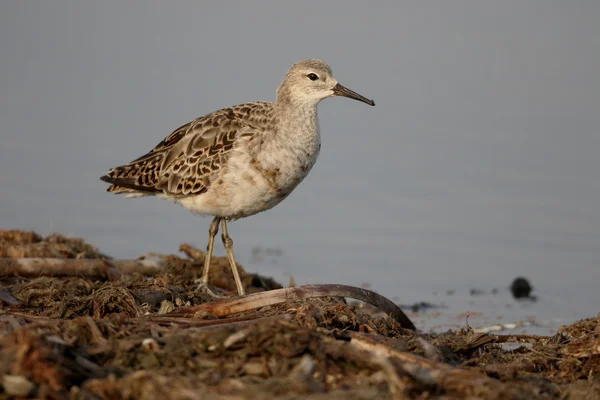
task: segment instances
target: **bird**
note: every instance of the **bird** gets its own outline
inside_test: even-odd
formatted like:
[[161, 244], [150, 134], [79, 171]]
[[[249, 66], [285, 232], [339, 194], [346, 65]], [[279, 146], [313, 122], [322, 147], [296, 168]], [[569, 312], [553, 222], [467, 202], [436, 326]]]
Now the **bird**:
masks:
[[245, 295], [233, 251], [233, 242], [228, 232], [227, 223], [271, 209], [285, 199], [302, 182], [314, 165], [320, 152], [321, 142], [316, 106], [327, 97], [342, 96], [375, 106], [373, 101], [341, 85], [334, 77], [331, 66], [315, 58], [296, 62], [287, 72], [277, 89], [275, 102], [253, 101], [221, 109], [193, 120], [176, 129], [146, 154], [126, 164], [112, 168], [99, 179], [110, 184], [106, 191], [128, 197], [153, 196], [173, 201], [195, 214], [214, 217], [210, 223], [206, 256], [198, 290], [219, 298], [209, 284], [209, 271], [215, 238], [221, 225], [223, 243], [239, 296]]

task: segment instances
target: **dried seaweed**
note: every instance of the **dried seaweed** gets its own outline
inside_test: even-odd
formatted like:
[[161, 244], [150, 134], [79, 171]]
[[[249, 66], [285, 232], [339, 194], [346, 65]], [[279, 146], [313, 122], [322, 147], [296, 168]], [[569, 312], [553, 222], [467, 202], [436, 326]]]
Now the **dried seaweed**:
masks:
[[[562, 327], [554, 336], [496, 335], [465, 329], [437, 334], [410, 331], [378, 309], [347, 303], [338, 297], [305, 298], [300, 295], [256, 308], [234, 308], [225, 313], [215, 311], [232, 299], [210, 304], [194, 291], [205, 253], [186, 245], [181, 246], [187, 257], [161, 256], [161, 270], [145, 276], [137, 272], [126, 272], [112, 280], [102, 276], [34, 277], [4, 277], [0, 292], [0, 398], [137, 399], [253, 399], [440, 398], [533, 399], [600, 398], [600, 316]], [[32, 232], [0, 231], [0, 255], [7, 256], [61, 257], [65, 259], [109, 259], [79, 239], [67, 239], [56, 235], [44, 238]], [[229, 274], [227, 260], [215, 257], [212, 265], [219, 265], [210, 283], [229, 292], [236, 287]], [[265, 279], [242, 274], [249, 293], [261, 293]], [[521, 347], [507, 349], [506, 343]]]

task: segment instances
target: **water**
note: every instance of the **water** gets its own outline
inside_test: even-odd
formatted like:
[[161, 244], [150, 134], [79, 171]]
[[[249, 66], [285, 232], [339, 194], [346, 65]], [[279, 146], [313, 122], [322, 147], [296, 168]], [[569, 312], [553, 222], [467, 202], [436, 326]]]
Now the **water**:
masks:
[[467, 326], [487, 332], [503, 334], [515, 334], [524, 333], [540, 335], [555, 335], [560, 326], [569, 324], [577, 320], [596, 316], [598, 312], [597, 296], [593, 284], [576, 290], [562, 287], [553, 288], [545, 287], [535, 289], [536, 300], [514, 300], [508, 288], [495, 288], [490, 285], [481, 285], [477, 288], [484, 293], [477, 295], [471, 295], [468, 286], [473, 287], [473, 285], [462, 285], [457, 288], [434, 292], [425, 296], [431, 303], [442, 306], [411, 316], [418, 327], [426, 331], [442, 332], [451, 329], [456, 330]]
[[[600, 134], [598, 29], [599, 6], [565, 8], [543, 2], [540, 9], [516, 2], [488, 9], [484, 4], [463, 9], [440, 2], [436, 7], [409, 4], [381, 8], [320, 4], [318, 17], [310, 13], [311, 7], [252, 6], [186, 5], [181, 8], [141, 2], [136, 5], [58, 2], [47, 4], [9, 2], [0, 4], [0, 188], [0, 226], [81, 236], [115, 257], [134, 257], [148, 251], [174, 253], [183, 241], [204, 249], [209, 220], [192, 216], [179, 207], [157, 199], [128, 200], [104, 193], [105, 185], [97, 179], [110, 167], [139, 157], [185, 121], [224, 106], [255, 99], [270, 100], [285, 70], [298, 59], [317, 56], [332, 65], [338, 81], [377, 101], [374, 108], [344, 99], [325, 100], [319, 108], [324, 147], [313, 171], [290, 197], [275, 209], [229, 225], [237, 258], [247, 269], [287, 282], [292, 275], [297, 283], [370, 284], [373, 289], [402, 303], [425, 301], [447, 305], [437, 317], [418, 319], [423, 326], [437, 329], [464, 324], [463, 312], [473, 311], [468, 323], [475, 326], [534, 318], [549, 325], [524, 329], [547, 332], [561, 324], [598, 313], [600, 268], [600, 180]], [[505, 290], [516, 275], [529, 277], [540, 300], [535, 304], [514, 303]], [[473, 298], [467, 293], [471, 288], [500, 289], [499, 295]], [[257, 261], [255, 247], [272, 248], [281, 255]], [[261, 39], [260, 45], [248, 46], [250, 31]], [[305, 21], [318, 21], [327, 22], [307, 31]], [[279, 25], [292, 12], [302, 18]], [[224, 20], [237, 22], [223, 30]], [[441, 294], [454, 289], [453, 297]]]

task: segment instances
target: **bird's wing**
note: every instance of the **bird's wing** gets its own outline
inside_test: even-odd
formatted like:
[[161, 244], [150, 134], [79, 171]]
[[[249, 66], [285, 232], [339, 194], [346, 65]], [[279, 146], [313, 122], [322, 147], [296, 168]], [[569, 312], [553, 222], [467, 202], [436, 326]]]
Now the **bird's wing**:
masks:
[[199, 118], [184, 125], [174, 131], [148, 153], [129, 163], [109, 170], [110, 171], [99, 179], [113, 184], [106, 190], [114, 193], [140, 193], [147, 194], [164, 193], [177, 196], [196, 195], [206, 192], [211, 182], [225, 164], [238, 139], [251, 138], [269, 122], [269, 115], [272, 107], [271, 103], [255, 102], [223, 109]]

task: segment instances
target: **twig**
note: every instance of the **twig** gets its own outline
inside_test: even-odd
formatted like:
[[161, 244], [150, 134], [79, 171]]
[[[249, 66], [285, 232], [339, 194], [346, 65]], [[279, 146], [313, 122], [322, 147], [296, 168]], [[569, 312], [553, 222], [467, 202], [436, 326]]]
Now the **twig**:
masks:
[[[396, 361], [399, 368], [411, 377], [416, 381], [426, 386], [435, 386], [442, 387], [449, 392], [458, 391], [463, 394], [471, 392], [475, 392], [475, 388], [480, 387], [485, 387], [492, 391], [496, 388], [499, 389], [501, 383], [498, 381], [471, 370], [458, 368], [439, 362], [427, 359], [411, 353], [401, 351], [387, 347], [370, 338], [365, 335], [356, 335], [351, 331], [351, 340], [350, 344], [361, 350], [392, 360]], [[460, 389], [454, 386], [460, 385]]]
[[184, 243], [180, 245], [179, 250], [186, 254], [188, 257], [194, 260], [199, 261], [203, 261], [205, 257], [205, 253], [198, 249], [186, 243]]
[[88, 316], [83, 316], [83, 320], [90, 329], [90, 331], [92, 338], [92, 342], [98, 344], [102, 345], [107, 343], [107, 341], [102, 334], [98, 326], [92, 317]]

